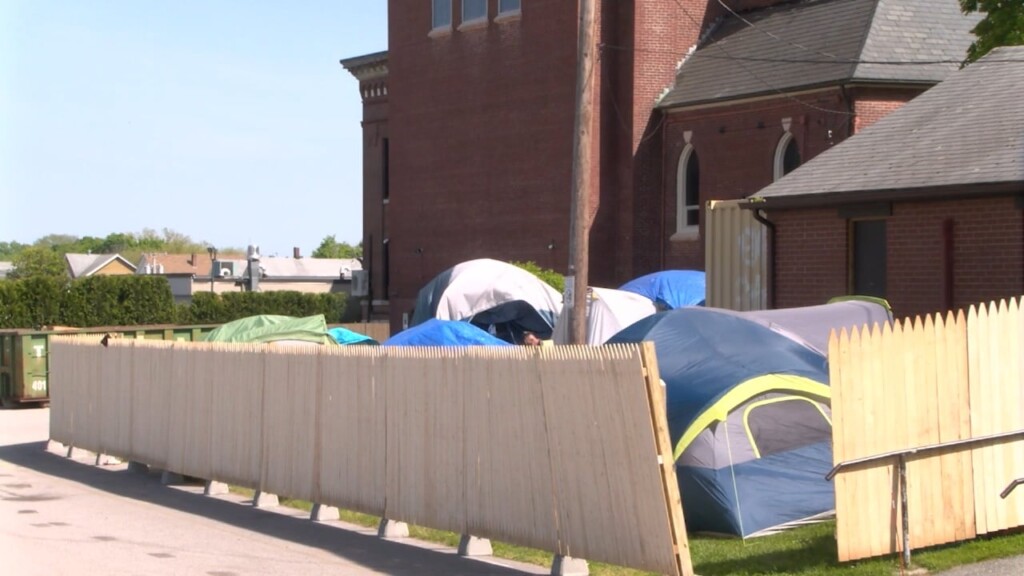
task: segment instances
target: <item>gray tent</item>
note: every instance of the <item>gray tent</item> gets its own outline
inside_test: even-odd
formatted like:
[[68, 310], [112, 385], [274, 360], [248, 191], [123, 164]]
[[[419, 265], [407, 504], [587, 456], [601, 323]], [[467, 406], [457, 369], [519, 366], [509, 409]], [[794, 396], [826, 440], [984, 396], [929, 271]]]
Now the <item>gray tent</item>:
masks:
[[780, 327], [786, 331], [796, 335], [822, 353], [827, 355], [829, 338], [831, 331], [876, 324], [883, 325], [892, 322], [892, 314], [887, 302], [877, 298], [843, 297], [834, 300], [827, 304], [815, 306], [739, 312], [740, 315], [770, 326]]

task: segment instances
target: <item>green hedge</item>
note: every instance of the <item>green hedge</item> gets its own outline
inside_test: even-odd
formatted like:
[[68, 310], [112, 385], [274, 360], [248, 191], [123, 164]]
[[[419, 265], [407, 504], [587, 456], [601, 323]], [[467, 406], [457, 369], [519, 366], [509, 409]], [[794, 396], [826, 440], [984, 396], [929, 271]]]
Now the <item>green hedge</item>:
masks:
[[194, 294], [191, 304], [176, 306], [167, 279], [161, 276], [126, 276], [97, 276], [67, 282], [49, 278], [36, 278], [0, 281], [0, 328], [37, 328], [54, 325], [83, 327], [102, 326], [126, 326], [160, 324], [218, 324], [257, 314], [276, 314], [294, 316], [324, 315], [329, 323], [352, 321], [360, 314], [357, 306], [347, 307], [348, 294], [305, 294], [297, 292], [235, 292], [218, 295], [207, 293]]

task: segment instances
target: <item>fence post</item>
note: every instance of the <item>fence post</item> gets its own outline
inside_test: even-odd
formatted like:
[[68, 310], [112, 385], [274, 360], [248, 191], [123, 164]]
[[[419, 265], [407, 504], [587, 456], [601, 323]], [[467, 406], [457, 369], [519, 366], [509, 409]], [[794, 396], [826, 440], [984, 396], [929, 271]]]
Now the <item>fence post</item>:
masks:
[[910, 527], [908, 505], [908, 493], [906, 471], [906, 454], [900, 454], [898, 458], [898, 467], [901, 510], [902, 536], [902, 557], [904, 569], [909, 569], [911, 561], [910, 538]]

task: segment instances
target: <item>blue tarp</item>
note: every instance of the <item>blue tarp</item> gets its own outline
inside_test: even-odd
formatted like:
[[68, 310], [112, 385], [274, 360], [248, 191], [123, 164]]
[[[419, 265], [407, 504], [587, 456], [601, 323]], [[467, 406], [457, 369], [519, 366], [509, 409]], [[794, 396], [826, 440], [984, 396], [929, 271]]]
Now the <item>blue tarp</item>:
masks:
[[422, 323], [402, 331], [385, 341], [382, 345], [389, 346], [507, 346], [511, 344], [492, 335], [468, 322], [430, 319]]
[[701, 307], [690, 307], [658, 313], [636, 322], [611, 338], [608, 343], [654, 341], [659, 373], [666, 386], [666, 407], [671, 441], [675, 449], [677, 473], [688, 529], [751, 536], [834, 510], [834, 486], [823, 478], [833, 465], [830, 441], [828, 370], [826, 358], [795, 335], [779, 331], [733, 312]]
[[684, 270], [667, 270], [642, 276], [623, 284], [620, 289], [642, 295], [652, 300], [662, 309], [675, 309], [687, 306], [703, 306], [705, 301], [705, 275], [704, 271]]
[[336, 343], [343, 345], [363, 344], [370, 345], [374, 345], [379, 344], [376, 340], [366, 335], [341, 327], [336, 327], [328, 330], [327, 333]]

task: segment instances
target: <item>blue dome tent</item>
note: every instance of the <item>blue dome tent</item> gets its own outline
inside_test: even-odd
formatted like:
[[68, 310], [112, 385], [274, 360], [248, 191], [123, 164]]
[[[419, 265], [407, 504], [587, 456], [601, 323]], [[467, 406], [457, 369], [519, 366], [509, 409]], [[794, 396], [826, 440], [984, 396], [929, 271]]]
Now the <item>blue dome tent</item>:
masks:
[[728, 311], [691, 307], [654, 314], [635, 323], [612, 337], [608, 343], [655, 341], [660, 378], [665, 382], [667, 417], [676, 460], [676, 469], [688, 529], [749, 537], [780, 530], [788, 525], [830, 514], [834, 509], [834, 486], [823, 478], [832, 466], [830, 396], [826, 358], [794, 335], [781, 332]]
[[433, 319], [429, 319], [423, 323], [400, 332], [383, 342], [384, 346], [506, 346], [511, 345], [468, 322]]
[[632, 292], [645, 296], [651, 300], [662, 309], [675, 309], [687, 306], [703, 306], [705, 302], [705, 275], [704, 271], [684, 270], [666, 270], [645, 275], [621, 285], [620, 290]]

